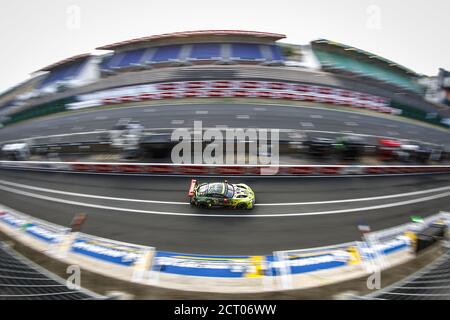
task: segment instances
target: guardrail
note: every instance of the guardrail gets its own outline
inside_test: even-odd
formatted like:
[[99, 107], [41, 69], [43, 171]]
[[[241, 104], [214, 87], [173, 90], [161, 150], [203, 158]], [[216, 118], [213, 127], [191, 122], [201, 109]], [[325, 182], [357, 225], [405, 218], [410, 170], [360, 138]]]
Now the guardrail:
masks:
[[206, 176], [210, 175], [221, 176], [237, 176], [241, 175], [252, 176], [322, 176], [345, 175], [365, 175], [398, 174], [441, 173], [445, 173], [450, 172], [450, 165], [410, 165], [406, 166], [402, 165], [344, 165], [218, 165], [188, 164], [154, 163], [118, 163], [96, 162], [63, 162], [41, 161], [0, 161], [0, 168], [5, 169], [23, 169], [49, 171], [61, 171], [82, 173], [123, 174], [153, 174], [199, 176]]
[[[66, 263], [79, 265], [94, 272], [128, 281], [176, 289], [209, 292], [258, 292], [305, 288], [323, 285], [369, 275], [374, 271], [374, 266], [384, 269], [413, 258], [414, 237], [407, 235], [420, 229], [410, 224], [368, 234], [365, 239], [371, 238], [383, 239], [386, 235], [390, 236], [388, 240], [374, 244], [366, 241], [347, 243], [325, 247], [274, 252], [268, 255], [248, 256], [215, 256], [158, 251], [153, 247], [131, 244], [80, 233], [72, 233], [67, 229], [26, 215], [4, 206], [0, 206], [0, 230], [32, 247]], [[450, 227], [450, 213], [441, 213], [428, 217], [422, 227], [434, 223], [443, 223]]]

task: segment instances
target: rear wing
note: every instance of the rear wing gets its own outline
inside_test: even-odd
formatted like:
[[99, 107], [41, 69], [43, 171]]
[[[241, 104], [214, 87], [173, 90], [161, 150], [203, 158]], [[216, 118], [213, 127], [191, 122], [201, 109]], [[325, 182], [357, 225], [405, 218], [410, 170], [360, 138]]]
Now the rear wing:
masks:
[[188, 194], [189, 197], [193, 197], [195, 193], [195, 189], [197, 185], [197, 180], [193, 179], [192, 178]]

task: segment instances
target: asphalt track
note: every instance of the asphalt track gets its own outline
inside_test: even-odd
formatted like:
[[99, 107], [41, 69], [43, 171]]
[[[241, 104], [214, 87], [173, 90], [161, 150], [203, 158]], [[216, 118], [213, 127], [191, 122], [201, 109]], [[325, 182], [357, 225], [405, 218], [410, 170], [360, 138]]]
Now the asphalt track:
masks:
[[[83, 232], [123, 241], [155, 246], [159, 249], [189, 253], [222, 254], [263, 254], [276, 250], [296, 249], [340, 243], [359, 239], [358, 223], [368, 224], [374, 231], [408, 222], [411, 215], [430, 215], [442, 210], [450, 210], [450, 174], [414, 175], [377, 177], [303, 178], [260, 177], [230, 178], [229, 182], [245, 182], [255, 190], [258, 205], [251, 211], [223, 210], [201, 210], [190, 207], [187, 201], [188, 177], [115, 176], [67, 173], [44, 173], [14, 170], [0, 170], [0, 203], [29, 214], [62, 225], [68, 225], [75, 213], [84, 212], [89, 216]], [[158, 106], [99, 110], [48, 117], [6, 127], [0, 130], [0, 141], [28, 138], [38, 136], [84, 132], [111, 128], [121, 118], [132, 118], [140, 121], [147, 128], [163, 128], [192, 127], [194, 120], [202, 120], [204, 127], [218, 126], [317, 130], [391, 136], [406, 139], [416, 139], [434, 143], [450, 145], [449, 133], [429, 127], [362, 114], [323, 109], [281, 106], [234, 105], [202, 105]]]
[[191, 207], [187, 202], [187, 193], [190, 177], [112, 176], [105, 175], [66, 173], [49, 173], [13, 170], [0, 170], [0, 203], [39, 218], [67, 226], [75, 213], [84, 212], [89, 215], [83, 232], [123, 241], [154, 246], [159, 249], [189, 253], [220, 254], [263, 254], [277, 250], [297, 249], [334, 244], [361, 239], [358, 224], [368, 224], [374, 231], [408, 222], [412, 215], [428, 216], [443, 210], [450, 210], [450, 174], [371, 177], [309, 178], [229, 178], [230, 182], [243, 182], [249, 184], [256, 192], [257, 204], [253, 211], [243, 211], [227, 209], [210, 210]]
[[83, 132], [88, 132], [96, 130], [109, 130], [121, 118], [131, 118], [139, 121], [147, 128], [165, 128], [192, 127], [194, 122], [201, 120], [204, 127], [225, 126], [243, 128], [268, 128], [317, 130], [337, 132], [349, 132], [372, 135], [379, 135], [409, 139], [413, 139], [450, 146], [449, 132], [425, 126], [373, 116], [355, 112], [346, 112], [320, 108], [315, 108], [284, 106], [240, 104], [216, 104], [212, 105], [201, 104], [197, 105], [170, 105], [146, 107], [134, 107], [86, 111], [74, 114], [62, 114], [26, 122], [6, 127], [0, 130], [0, 142], [46, 135], [52, 135]]

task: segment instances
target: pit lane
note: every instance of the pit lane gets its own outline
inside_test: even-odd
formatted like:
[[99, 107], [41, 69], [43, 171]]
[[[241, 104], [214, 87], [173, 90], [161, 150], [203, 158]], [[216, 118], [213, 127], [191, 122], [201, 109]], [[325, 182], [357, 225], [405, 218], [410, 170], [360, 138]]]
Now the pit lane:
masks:
[[89, 215], [84, 232], [117, 240], [155, 246], [159, 249], [191, 253], [220, 254], [260, 254], [275, 250], [296, 249], [359, 240], [358, 224], [369, 224], [373, 230], [381, 229], [408, 222], [411, 215], [427, 216], [450, 208], [450, 174], [372, 177], [318, 178], [269, 178], [257, 177], [229, 178], [229, 183], [242, 182], [249, 184], [255, 191], [257, 204], [253, 211], [241, 211], [228, 209], [206, 210], [192, 207], [187, 204], [187, 193], [190, 177], [174, 177], [118, 176], [37, 172], [14, 170], [0, 170], [0, 202], [8, 206], [36, 217], [67, 226], [75, 213], [84, 212]]

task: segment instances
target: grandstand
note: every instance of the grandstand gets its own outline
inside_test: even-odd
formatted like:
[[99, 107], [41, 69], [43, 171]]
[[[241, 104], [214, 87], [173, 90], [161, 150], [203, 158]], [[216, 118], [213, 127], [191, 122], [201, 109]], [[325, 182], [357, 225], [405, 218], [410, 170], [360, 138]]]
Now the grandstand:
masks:
[[98, 80], [98, 74], [95, 59], [91, 54], [81, 54], [58, 62], [41, 69], [35, 72], [37, 74], [44, 73], [43, 79], [35, 87], [38, 91], [52, 93], [60, 91], [61, 87], [74, 87], [89, 83]]
[[18, 105], [19, 101], [19, 97], [24, 96], [30, 96], [34, 90], [43, 79], [45, 75], [38, 75], [32, 77], [21, 83], [7, 90], [0, 95], [0, 117], [7, 111], [13, 108]]
[[311, 43], [314, 52], [321, 64], [324, 70], [346, 74], [352, 76], [358, 76], [376, 80], [387, 84], [419, 94], [424, 94], [424, 88], [419, 85], [417, 81], [421, 76], [413, 71], [396, 63], [371, 53], [346, 45], [324, 39], [319, 39]]
[[132, 69], [143, 69], [157, 67], [198, 64], [216, 64], [251, 63], [280, 64], [284, 59], [280, 49], [274, 42], [286, 37], [284, 35], [270, 33], [243, 31], [221, 30], [207, 30], [201, 31], [181, 32], [140, 38], [99, 47], [98, 50], [112, 50], [113, 53], [105, 57], [100, 65], [100, 69], [104, 75], [119, 71], [126, 71]]
[[97, 48], [102, 53], [98, 55], [84, 54], [66, 59], [41, 69], [33, 74], [34, 80], [9, 91], [0, 97], [0, 122], [6, 124], [52, 113], [65, 111], [67, 105], [79, 101], [78, 96], [100, 90], [136, 85], [143, 85], [161, 82], [200, 80], [263, 80], [293, 82], [304, 84], [322, 85], [380, 96], [391, 101], [391, 107], [403, 110], [401, 115], [442, 125], [442, 118], [448, 117], [448, 111], [435, 103], [424, 99], [425, 92], [423, 84], [419, 84], [418, 79], [424, 77], [402, 66], [391, 61], [356, 48], [322, 39], [314, 41], [306, 45], [296, 45], [279, 42], [287, 36], [281, 34], [251, 31], [233, 30], [205, 30], [172, 33], [143, 37], [102, 46]]

